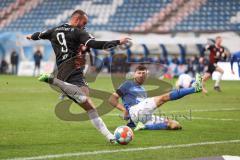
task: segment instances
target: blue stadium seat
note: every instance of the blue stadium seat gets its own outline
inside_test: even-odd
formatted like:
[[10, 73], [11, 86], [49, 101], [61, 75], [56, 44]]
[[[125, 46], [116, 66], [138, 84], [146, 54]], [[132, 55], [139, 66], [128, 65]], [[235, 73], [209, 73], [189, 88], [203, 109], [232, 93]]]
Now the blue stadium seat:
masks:
[[[115, 14], [109, 17], [107, 24], [93, 24], [91, 20], [93, 20], [96, 16], [89, 15], [90, 21], [87, 27], [90, 31], [104, 30], [117, 31], [129, 31], [131, 30], [145, 21], [155, 13], [157, 12], [168, 3], [172, 0], [164, 0], [160, 4], [158, 0], [144, 1], [146, 0], [123, 0], [123, 4], [117, 8]], [[22, 31], [33, 32], [37, 30], [41, 30], [44, 28], [50, 28], [54, 25], [45, 26], [45, 19], [53, 19], [64, 12], [66, 10], [73, 9], [76, 5], [80, 5], [84, 1], [72, 0], [65, 1], [53, 0], [43, 0], [43, 2], [22, 17], [14, 21], [9, 25], [2, 29], [1, 31], [11, 31], [17, 29], [17, 31]], [[104, 5], [101, 9], [105, 11], [110, 9], [106, 6], [114, 2], [111, 0], [94, 0], [91, 2], [95, 5]], [[13, 0], [2, 0], [7, 3], [9, 1], [15, 1]], [[61, 22], [64, 23], [65, 21]]]
[[3, 0], [2, 2], [1, 0], [0, 7], [1, 9], [4, 8], [8, 6], [16, 0]]
[[[192, 31], [190, 30], [199, 31], [224, 31], [239, 30], [236, 25], [230, 23], [230, 21], [231, 17], [236, 15], [240, 10], [240, 1], [236, 0], [227, 1], [223, 0], [208, 0], [205, 5], [203, 5], [200, 9], [189, 16], [183, 21], [174, 28], [171, 30], [178, 31]], [[185, 28], [185, 26], [190, 26], [189, 28]]]
[[[150, 1], [142, 0], [123, 0], [123, 3], [117, 7], [115, 12], [107, 18], [107, 13], [110, 13], [112, 8], [107, 7], [115, 1], [111, 0], [94, 0], [90, 2], [96, 6], [88, 11], [90, 20], [87, 26], [88, 30], [93, 31], [130, 31], [132, 30], [146, 21], [156, 13], [157, 13], [168, 4], [172, 2], [172, 0], [148, 0]], [[233, 24], [230, 22], [231, 18], [237, 14], [240, 10], [240, 0], [232, 0], [228, 1], [224, 0], [207, 0], [207, 2], [196, 11], [190, 15], [186, 17], [183, 21], [175, 26], [171, 31], [227, 31], [234, 30], [239, 31], [239, 24]], [[56, 19], [57, 15], [62, 15], [64, 11], [74, 9], [76, 6], [89, 1], [70, 0], [66, 1], [58, 0], [44, 0], [38, 6], [29, 12], [24, 14], [24, 16], [19, 18], [6, 27], [0, 29], [1, 32], [6, 31], [20, 31], [29, 32], [40, 31], [44, 29], [52, 27], [56, 25], [46, 25], [45, 22], [48, 19]], [[16, 0], [1, 0], [0, 7], [1, 9], [7, 6]], [[96, 17], [94, 13], [98, 13], [99, 10], [103, 10], [104, 12], [103, 16], [99, 17], [100, 20], [94, 23], [93, 21]], [[67, 19], [60, 22], [63, 23], [67, 22]], [[106, 19], [107, 19], [107, 23], [101, 23]], [[101, 7], [99, 8], [99, 4]]]

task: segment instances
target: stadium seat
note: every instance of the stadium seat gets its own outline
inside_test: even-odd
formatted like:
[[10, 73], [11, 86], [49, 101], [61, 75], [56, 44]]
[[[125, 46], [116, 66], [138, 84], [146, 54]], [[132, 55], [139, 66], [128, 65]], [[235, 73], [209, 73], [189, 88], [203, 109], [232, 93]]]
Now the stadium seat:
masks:
[[[41, 30], [52, 27], [60, 23], [65, 23], [74, 9], [81, 8], [87, 12], [90, 20], [87, 28], [91, 31], [122, 31], [126, 32], [133, 31], [143, 32], [148, 31], [161, 21], [164, 24], [158, 26], [156, 31], [162, 32], [189, 31], [226, 31], [230, 30], [239, 31], [239, 24], [236, 17], [240, 9], [240, 1], [232, 0], [233, 1], [217, 0], [212, 0], [196, 1], [192, 4], [191, 1], [177, 0], [162, 0], [164, 1], [154, 0], [149, 1], [141, 0], [101, 0], [89, 1], [85, 0], [81, 1], [75, 0], [62, 1], [56, 0], [40, 0], [38, 5], [30, 5], [16, 12], [18, 14], [11, 13], [12, 8], [17, 10], [17, 5], [26, 2], [23, 0], [2, 0], [0, 4], [1, 11], [0, 12], [0, 18], [3, 18], [6, 13], [14, 14], [10, 18], [2, 20], [0, 26], [0, 32], [9, 31], [20, 31], [33, 32], [37, 30]], [[189, 2], [188, 7], [182, 8], [178, 6], [183, 6], [188, 3]], [[35, 2], [34, 0], [30, 0], [25, 3], [31, 3]]]

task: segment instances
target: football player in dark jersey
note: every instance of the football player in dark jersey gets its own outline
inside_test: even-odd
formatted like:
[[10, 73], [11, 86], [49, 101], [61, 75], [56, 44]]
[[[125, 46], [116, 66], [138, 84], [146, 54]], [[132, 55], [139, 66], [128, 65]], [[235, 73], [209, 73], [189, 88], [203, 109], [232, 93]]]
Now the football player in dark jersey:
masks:
[[83, 45], [89, 48], [100, 49], [105, 49], [114, 47], [118, 45], [125, 44], [131, 39], [127, 37], [125, 37], [119, 40], [105, 41], [99, 41], [95, 40], [93, 36], [84, 30], [84, 28], [88, 21], [88, 16], [83, 10], [77, 10], [72, 13], [68, 24], [64, 24], [42, 32], [37, 32], [27, 36], [26, 38], [30, 40], [38, 40], [42, 39], [50, 41], [56, 56], [56, 63], [58, 70], [57, 75], [53, 76], [46, 74], [41, 75], [39, 78], [40, 81], [43, 81], [58, 87], [60, 88], [62, 92], [79, 105], [86, 111], [92, 123], [97, 129], [101, 133], [106, 137], [109, 142], [115, 142], [114, 136], [107, 128], [103, 121], [99, 116], [89, 96], [89, 89], [83, 75], [83, 65], [81, 65], [82, 61], [84, 65], [84, 56], [79, 55], [82, 45]]
[[224, 70], [220, 67], [217, 64], [219, 60], [226, 58], [227, 55], [226, 54], [224, 47], [223, 48], [221, 44], [222, 42], [222, 38], [219, 36], [217, 36], [215, 40], [215, 44], [213, 45], [206, 45], [205, 50], [209, 50], [210, 51], [209, 58], [208, 70], [204, 73], [203, 80], [203, 93], [207, 93], [207, 89], [205, 87], [205, 82], [211, 77], [213, 72], [216, 71], [220, 73], [218, 76], [214, 86], [214, 90], [221, 92], [220, 85], [220, 81], [224, 72]]

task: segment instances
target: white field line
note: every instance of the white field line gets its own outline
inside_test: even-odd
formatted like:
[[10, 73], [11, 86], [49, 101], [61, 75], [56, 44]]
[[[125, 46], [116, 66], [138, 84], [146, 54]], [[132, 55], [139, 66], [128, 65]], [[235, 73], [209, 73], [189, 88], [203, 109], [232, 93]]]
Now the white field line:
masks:
[[178, 110], [172, 111], [168, 111], [169, 113], [180, 112], [189, 112], [191, 110], [193, 112], [207, 112], [222, 111], [240, 111], [240, 108], [222, 108], [220, 109], [194, 109], [184, 110], [180, 110], [176, 111]]
[[222, 121], [240, 121], [240, 119], [233, 119], [219, 118], [215, 118], [201, 117], [191, 117], [192, 119], [205, 120], [209, 120]]
[[211, 145], [220, 144], [239, 143], [240, 143], [240, 139], [236, 139], [238, 140], [231, 140], [219, 141], [205, 142], [193, 143], [187, 144], [169, 145], [164, 145], [148, 147], [130, 148], [126, 149], [110, 150], [99, 150], [95, 151], [83, 152], [69, 153], [59, 154], [45, 155], [33, 157], [25, 157], [19, 158], [5, 159], [8, 160], [35, 160], [48, 159], [72, 157], [85, 156], [92, 155], [107, 154], [125, 152], [133, 152], [149, 150], [169, 149], [176, 148], [182, 148], [198, 146]]

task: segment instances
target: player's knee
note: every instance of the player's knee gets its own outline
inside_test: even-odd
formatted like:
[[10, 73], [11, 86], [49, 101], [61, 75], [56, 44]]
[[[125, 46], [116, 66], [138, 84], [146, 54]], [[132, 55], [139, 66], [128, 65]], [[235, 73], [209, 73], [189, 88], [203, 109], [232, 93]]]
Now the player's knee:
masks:
[[87, 102], [88, 98], [85, 94], [75, 94], [71, 96], [78, 104], [82, 104]]
[[173, 130], [181, 130], [182, 128], [181, 124], [178, 122], [174, 120], [169, 120], [168, 125], [168, 129]]
[[162, 99], [164, 103], [170, 100], [170, 94], [168, 92], [166, 95], [165, 93], [162, 97]]
[[87, 91], [86, 91], [81, 88], [80, 88], [77, 93], [74, 94], [75, 99], [79, 102], [77, 103], [83, 104], [81, 103], [86, 103], [88, 100], [89, 99]]
[[160, 96], [156, 97], [156, 101], [155, 99], [157, 106], [163, 105], [161, 104], [165, 103], [164, 98], [163, 96]]
[[86, 100], [80, 104], [79, 105], [86, 111], [96, 111], [96, 110], [91, 101], [89, 97], [86, 97]]
[[221, 68], [219, 66], [216, 70], [220, 73], [223, 74], [224, 72], [225, 71]]

